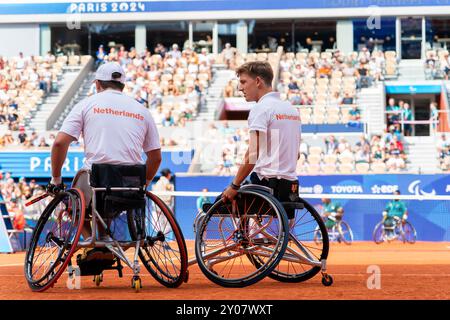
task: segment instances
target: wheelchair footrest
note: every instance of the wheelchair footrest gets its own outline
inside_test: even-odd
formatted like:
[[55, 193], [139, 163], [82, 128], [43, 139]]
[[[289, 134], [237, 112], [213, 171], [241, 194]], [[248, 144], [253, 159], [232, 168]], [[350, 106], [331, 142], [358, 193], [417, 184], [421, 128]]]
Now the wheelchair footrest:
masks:
[[[108, 270], [117, 270], [119, 273], [119, 277], [122, 273], [123, 268], [118, 258], [114, 257], [112, 259], [106, 258], [92, 258], [84, 256], [79, 254], [76, 259], [78, 267], [79, 267], [81, 276], [85, 276], [100, 275], [103, 271]], [[115, 262], [118, 265], [114, 266]]]

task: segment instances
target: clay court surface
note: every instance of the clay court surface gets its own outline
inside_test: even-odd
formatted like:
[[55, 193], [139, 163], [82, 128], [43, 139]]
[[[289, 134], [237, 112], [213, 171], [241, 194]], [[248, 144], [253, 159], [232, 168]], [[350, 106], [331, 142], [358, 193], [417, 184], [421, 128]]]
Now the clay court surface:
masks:
[[[82, 277], [81, 290], [69, 290], [66, 286], [66, 275], [62, 276], [54, 288], [42, 293], [33, 293], [28, 287], [23, 274], [24, 253], [8, 254], [0, 254], [0, 299], [68, 299], [72, 300], [99, 299], [199, 300], [229, 300], [244, 299], [248, 300], [281, 299], [297, 300], [312, 299], [450, 299], [450, 242], [419, 242], [413, 245], [394, 243], [377, 245], [370, 242], [357, 242], [349, 246], [342, 244], [332, 244], [327, 269], [334, 279], [334, 284], [330, 287], [322, 286], [320, 274], [308, 281], [296, 284], [280, 283], [267, 278], [253, 286], [240, 289], [223, 288], [214, 284], [205, 278], [197, 266], [191, 266], [189, 282], [176, 289], [167, 289], [155, 281], [146, 270], [142, 271], [143, 290], [137, 294], [130, 287], [131, 269], [124, 269], [124, 278], [118, 278], [117, 272], [109, 271], [105, 273], [103, 283], [97, 288], [90, 277]], [[369, 290], [366, 284], [370, 275], [367, 271], [370, 265], [378, 265], [381, 271], [381, 288]], [[189, 256], [193, 257], [193, 243], [189, 242]]]

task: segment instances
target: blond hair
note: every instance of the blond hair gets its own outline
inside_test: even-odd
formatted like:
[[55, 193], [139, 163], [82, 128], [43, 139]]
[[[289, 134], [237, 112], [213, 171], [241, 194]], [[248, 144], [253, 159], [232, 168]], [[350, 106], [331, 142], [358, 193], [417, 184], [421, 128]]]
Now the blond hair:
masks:
[[274, 77], [273, 71], [271, 66], [268, 62], [262, 61], [255, 61], [251, 62], [247, 62], [236, 69], [236, 73], [238, 77], [242, 74], [248, 74], [251, 78], [255, 79], [256, 77], [260, 77], [268, 87], [272, 85], [272, 81]]

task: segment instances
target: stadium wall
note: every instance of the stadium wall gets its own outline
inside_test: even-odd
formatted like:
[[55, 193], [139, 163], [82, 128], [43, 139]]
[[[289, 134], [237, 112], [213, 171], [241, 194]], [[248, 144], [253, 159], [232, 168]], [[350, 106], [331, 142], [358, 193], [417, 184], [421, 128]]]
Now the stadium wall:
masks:
[[0, 24], [0, 40], [2, 41], [2, 45], [0, 47], [0, 55], [7, 56], [17, 56], [19, 52], [23, 52], [24, 56], [35, 55], [40, 55], [40, 28], [39, 24]]
[[[407, 195], [419, 197], [437, 195], [450, 195], [450, 182], [448, 182], [448, 175], [443, 174], [431, 175], [416, 175], [412, 174], [396, 175], [381, 174], [383, 175], [343, 175], [321, 176], [304, 176], [299, 178], [300, 184], [300, 193], [305, 194], [351, 194], [356, 197], [350, 200], [346, 199], [335, 200], [344, 206], [344, 220], [349, 223], [353, 231], [355, 240], [372, 240], [372, 233], [375, 226], [380, 220], [388, 200], [365, 200], [363, 195], [390, 195], [394, 190], [399, 189], [403, 195]], [[417, 239], [421, 241], [450, 241], [450, 202], [434, 200], [405, 200], [409, 216], [409, 220], [417, 230]], [[225, 176], [177, 176], [175, 182], [175, 191], [200, 191], [206, 187], [210, 192], [221, 192], [231, 181], [233, 177]], [[196, 206], [196, 197], [176, 197], [175, 206], [175, 213], [186, 239], [194, 239], [193, 222], [197, 211]], [[322, 202], [318, 199], [308, 199], [315, 206]]]

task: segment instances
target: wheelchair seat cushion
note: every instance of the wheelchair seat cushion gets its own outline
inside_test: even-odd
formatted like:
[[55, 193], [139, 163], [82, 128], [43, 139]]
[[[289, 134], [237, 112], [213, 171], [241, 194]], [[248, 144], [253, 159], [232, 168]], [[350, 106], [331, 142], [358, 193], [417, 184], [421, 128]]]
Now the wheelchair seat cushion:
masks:
[[[108, 188], [119, 187], [127, 187], [140, 188], [144, 186], [146, 181], [146, 169], [145, 165], [130, 165], [93, 164], [92, 169], [90, 182], [92, 187]], [[109, 218], [113, 218], [124, 211], [135, 209], [141, 209], [145, 208], [145, 193], [143, 189], [140, 191], [106, 191], [96, 192], [96, 208], [102, 217]]]

